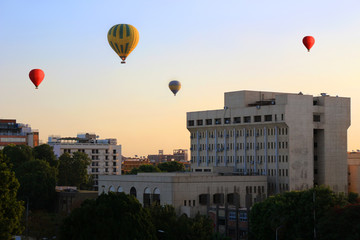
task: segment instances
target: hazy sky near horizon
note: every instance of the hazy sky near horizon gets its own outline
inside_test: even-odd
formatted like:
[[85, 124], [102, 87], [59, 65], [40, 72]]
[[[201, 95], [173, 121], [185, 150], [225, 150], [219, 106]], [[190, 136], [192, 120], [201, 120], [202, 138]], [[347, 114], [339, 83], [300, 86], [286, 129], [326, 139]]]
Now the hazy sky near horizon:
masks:
[[[315, 1], [244, 1], [240, 0], [226, 1], [197, 0], [169, 1], [102, 1], [88, 0], [72, 1], [68, 0], [58, 1], [2, 0], [0, 4], [0, 118], [13, 119], [39, 130], [41, 140], [46, 144], [48, 135], [74, 136], [78, 133], [92, 132], [103, 138], [117, 138], [125, 156], [156, 154], [160, 148], [167, 154], [178, 148], [189, 148], [190, 140], [186, 125], [186, 112], [219, 109], [224, 105], [224, 92], [243, 90], [255, 90], [297, 93], [301, 91], [305, 94], [318, 95], [322, 92], [351, 98], [352, 122], [348, 132], [348, 150], [360, 148], [357, 139], [360, 134], [360, 96], [359, 91], [360, 65], [360, 0], [342, 1], [321, 0]], [[138, 29], [140, 36], [138, 45], [128, 58], [125, 66], [107, 43], [107, 33], [110, 27], [121, 23], [131, 24]], [[45, 79], [36, 91], [28, 76], [29, 70], [40, 67], [45, 73]], [[317, 41], [309, 54], [302, 44], [302, 38], [307, 35], [313, 35]], [[183, 87], [175, 98], [168, 88], [170, 80], [179, 80]]]

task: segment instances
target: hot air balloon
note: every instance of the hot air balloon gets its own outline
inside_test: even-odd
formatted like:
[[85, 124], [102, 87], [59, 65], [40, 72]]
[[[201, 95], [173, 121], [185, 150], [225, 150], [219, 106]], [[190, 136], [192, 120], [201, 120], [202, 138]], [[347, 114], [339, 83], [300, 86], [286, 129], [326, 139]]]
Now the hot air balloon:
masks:
[[110, 29], [107, 36], [108, 37], [108, 41], [113, 50], [117, 53], [122, 60], [121, 64], [124, 64], [127, 57], [134, 49], [137, 45], [139, 40], [139, 34], [136, 28], [133, 26], [129, 24], [117, 24], [110, 28]]
[[29, 72], [29, 77], [31, 81], [32, 81], [36, 88], [37, 90], [38, 88], [38, 87], [43, 80], [45, 76], [44, 72], [40, 69], [34, 69]]
[[176, 93], [180, 90], [181, 86], [181, 83], [179, 81], [175, 80], [171, 81], [169, 84], [169, 88], [174, 94], [175, 97], [176, 95]]
[[315, 41], [314, 37], [310, 36], [305, 36], [303, 39], [303, 43], [308, 50], [309, 52], [310, 50], [314, 44], [315, 42]]

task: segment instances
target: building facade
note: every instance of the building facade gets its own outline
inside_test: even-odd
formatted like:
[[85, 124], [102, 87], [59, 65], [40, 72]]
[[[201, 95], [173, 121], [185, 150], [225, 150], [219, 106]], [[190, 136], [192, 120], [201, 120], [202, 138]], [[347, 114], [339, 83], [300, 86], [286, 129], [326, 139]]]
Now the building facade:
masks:
[[263, 200], [267, 194], [267, 180], [266, 176], [243, 176], [225, 175], [217, 173], [139, 173], [136, 175], [124, 175], [118, 176], [104, 175], [99, 177], [99, 194], [111, 192], [122, 192], [135, 196], [143, 206], [148, 206], [154, 202], [157, 202], [162, 205], [173, 205], [178, 215], [185, 213], [190, 217], [194, 217], [199, 212], [205, 216], [210, 208], [214, 208], [217, 205], [224, 207], [226, 205], [238, 206], [239, 208], [250, 207], [253, 203]]
[[219, 166], [227, 168], [229, 172], [234, 172], [244, 175], [259, 175], [266, 176], [268, 181], [268, 193], [272, 194], [292, 190], [302, 190], [310, 188], [315, 185], [327, 185], [336, 192], [347, 192], [347, 130], [350, 125], [350, 98], [332, 97], [326, 94], [318, 96], [286, 93], [251, 91], [226, 92], [224, 109], [192, 112], [187, 112], [187, 127], [190, 133], [192, 170], [196, 172], [211, 172]]
[[349, 152], [348, 153], [348, 190], [349, 192], [353, 192], [359, 194], [360, 194], [360, 150]]
[[96, 190], [98, 186], [98, 181], [99, 175], [121, 175], [121, 145], [117, 145], [117, 139], [100, 139], [94, 134], [78, 134], [77, 137], [67, 137], [51, 136], [48, 140], [48, 144], [53, 147], [54, 152], [58, 159], [64, 152], [71, 154], [78, 151], [83, 152], [87, 154], [91, 160], [90, 166], [88, 168], [88, 174], [92, 175], [94, 179], [94, 186]]
[[19, 145], [27, 145], [31, 147], [35, 147], [39, 145], [39, 134], [38, 130], [35, 130], [31, 129], [30, 125], [27, 124], [17, 123], [15, 119], [0, 119], [0, 149], [1, 149], [10, 144]]
[[159, 152], [158, 154], [148, 155], [148, 159], [153, 163], [158, 164], [158, 163], [174, 161], [183, 162], [188, 162], [188, 150], [186, 149], [174, 149], [173, 152], [173, 154], [165, 154], [164, 155], [163, 150], [159, 150]]
[[135, 168], [139, 168], [142, 165], [152, 165], [150, 162], [150, 160], [145, 158], [125, 158], [121, 160], [123, 161], [122, 162], [121, 167], [122, 174], [126, 174], [130, 172], [131, 170]]

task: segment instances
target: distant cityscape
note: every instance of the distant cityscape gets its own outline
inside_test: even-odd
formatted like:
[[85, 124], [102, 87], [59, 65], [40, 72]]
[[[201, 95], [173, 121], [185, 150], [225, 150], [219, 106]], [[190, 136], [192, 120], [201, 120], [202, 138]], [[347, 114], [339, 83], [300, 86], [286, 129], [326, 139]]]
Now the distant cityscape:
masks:
[[[135, 196], [143, 206], [148, 206], [154, 202], [173, 205], [178, 215], [185, 214], [192, 218], [198, 213], [209, 216], [214, 220], [216, 230], [225, 233], [231, 237], [246, 235], [248, 230], [247, 221], [248, 210], [255, 203], [263, 201], [269, 196], [294, 190], [299, 191], [322, 185], [327, 186], [336, 193], [360, 193], [360, 150], [347, 152], [347, 130], [350, 125], [350, 98], [330, 96], [325, 93], [315, 96], [302, 94], [252, 91], [225, 92], [224, 109], [191, 112], [187, 112], [187, 128], [189, 132], [190, 153], [185, 149], [174, 149], [172, 153], [165, 153], [160, 149], [157, 154], [130, 157], [122, 156], [122, 147], [115, 138], [101, 139], [98, 135], [91, 133], [79, 134], [69, 137], [49, 136], [47, 144], [51, 146], [57, 159], [64, 153], [72, 154], [79, 151], [87, 154], [92, 162], [87, 169], [94, 181], [94, 187], [98, 195], [110, 192], [123, 192]], [[39, 130], [33, 130], [27, 123], [17, 123], [15, 119], [0, 119], [0, 148], [12, 144], [34, 147], [39, 146]], [[184, 165], [185, 172], [159, 172], [128, 174], [135, 168], [145, 165], [157, 165], [166, 162], [178, 162]], [[229, 216], [225, 221], [223, 211]], [[66, 199], [66, 204], [72, 204], [70, 200]], [[236, 214], [241, 217], [236, 221]], [[59, 191], [65, 190], [58, 186]]]

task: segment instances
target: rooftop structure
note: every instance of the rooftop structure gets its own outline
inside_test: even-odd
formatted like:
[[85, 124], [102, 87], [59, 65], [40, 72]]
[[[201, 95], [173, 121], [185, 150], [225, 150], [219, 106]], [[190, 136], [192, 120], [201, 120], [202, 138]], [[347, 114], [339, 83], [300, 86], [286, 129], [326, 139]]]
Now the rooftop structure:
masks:
[[21, 145], [27, 145], [31, 147], [35, 147], [39, 145], [39, 134], [38, 130], [35, 130], [31, 129], [30, 125], [27, 124], [17, 123], [15, 119], [0, 119], [0, 149], [10, 144]]

